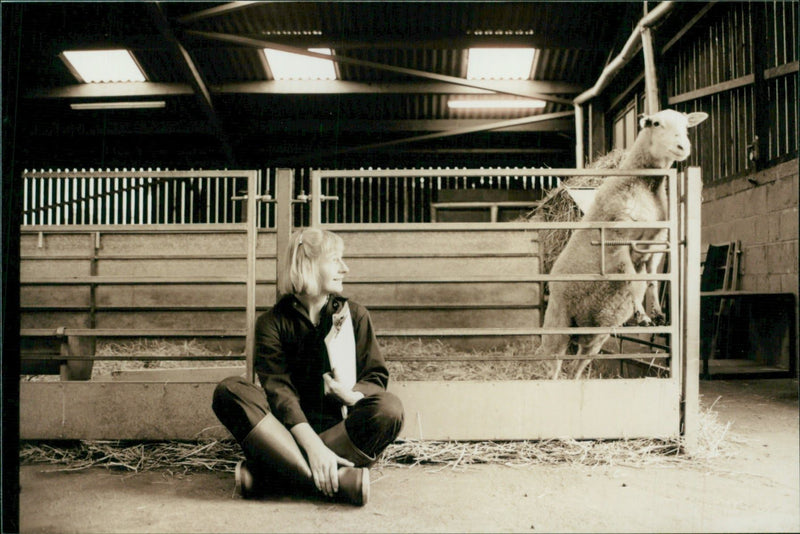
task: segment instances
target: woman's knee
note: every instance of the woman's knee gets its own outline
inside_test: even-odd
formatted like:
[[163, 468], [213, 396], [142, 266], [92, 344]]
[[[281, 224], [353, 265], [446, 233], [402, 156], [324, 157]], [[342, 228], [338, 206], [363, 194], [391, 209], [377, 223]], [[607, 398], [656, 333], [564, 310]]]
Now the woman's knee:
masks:
[[382, 416], [392, 421], [402, 423], [404, 416], [404, 411], [401, 400], [395, 395], [389, 392], [384, 392], [379, 394], [378, 413]]
[[247, 384], [244, 378], [237, 376], [232, 376], [224, 379], [216, 385], [212, 400], [212, 409], [216, 412], [221, 408], [228, 406], [242, 396], [243, 389], [247, 388]]
[[401, 426], [404, 418], [404, 411], [402, 403], [398, 397], [392, 393], [384, 391], [366, 397], [359, 402], [369, 414], [369, 418], [373, 421], [379, 421], [384, 426]]

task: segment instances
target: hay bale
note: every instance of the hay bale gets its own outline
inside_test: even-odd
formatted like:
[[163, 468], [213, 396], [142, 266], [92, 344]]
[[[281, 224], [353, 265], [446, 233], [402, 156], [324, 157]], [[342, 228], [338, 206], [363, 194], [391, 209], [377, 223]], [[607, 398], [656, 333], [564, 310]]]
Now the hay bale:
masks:
[[[559, 186], [550, 192], [540, 204], [526, 216], [527, 220], [547, 222], [573, 222], [578, 221], [584, 216], [567, 190], [571, 188], [600, 187], [604, 177], [594, 176], [575, 176], [561, 181]], [[553, 264], [567, 243], [572, 231], [568, 230], [557, 229], [539, 231], [539, 239], [542, 262], [542, 272], [549, 273]], [[587, 167], [591, 169], [617, 169], [625, 153], [625, 149], [616, 149], [596, 159]]]

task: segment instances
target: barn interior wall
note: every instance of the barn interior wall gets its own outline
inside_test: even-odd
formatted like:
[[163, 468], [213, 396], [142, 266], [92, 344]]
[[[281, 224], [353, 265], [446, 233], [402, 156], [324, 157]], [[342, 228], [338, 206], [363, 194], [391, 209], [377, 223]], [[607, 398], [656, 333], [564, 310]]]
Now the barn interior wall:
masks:
[[707, 184], [704, 189], [702, 239], [702, 246], [737, 240], [741, 242], [742, 254], [738, 289], [749, 291], [798, 293], [798, 160], [794, 159], [762, 171], [718, 184]]
[[[702, 251], [710, 244], [717, 244], [739, 240], [741, 248], [740, 269], [738, 285], [735, 289], [762, 293], [792, 293], [795, 297], [795, 332], [799, 331], [797, 323], [798, 311], [798, 160], [794, 159], [761, 171], [720, 183], [706, 185], [703, 194], [702, 219]], [[794, 358], [799, 361], [796, 349]]]

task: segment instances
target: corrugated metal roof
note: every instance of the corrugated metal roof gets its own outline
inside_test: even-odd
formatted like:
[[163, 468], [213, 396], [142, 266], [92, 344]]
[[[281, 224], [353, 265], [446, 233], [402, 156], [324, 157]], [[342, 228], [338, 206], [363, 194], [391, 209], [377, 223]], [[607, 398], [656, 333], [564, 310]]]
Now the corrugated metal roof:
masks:
[[[30, 122], [31, 147], [53, 141], [49, 124], [70, 137], [66, 159], [100, 153], [107, 159], [132, 154], [144, 157], [140, 145], [124, 143], [125, 136], [155, 136], [146, 146], [162, 148], [165, 157], [178, 152], [181, 158], [219, 158], [226, 150], [247, 161], [315, 151], [320, 145], [353, 146], [379, 139], [420, 136], [428, 133], [524, 117], [572, 110], [571, 97], [593, 84], [622, 34], [627, 39], [628, 29], [622, 27], [640, 7], [627, 2], [282, 2], [241, 3], [147, 2], [115, 3], [74, 2], [20, 5], [21, 20], [20, 47], [26, 60], [19, 65], [24, 86], [37, 87], [44, 100], [25, 98], [20, 114]], [[540, 110], [452, 110], [446, 105], [450, 98], [477, 99], [486, 97], [423, 77], [362, 64], [338, 63], [340, 85], [332, 84], [329, 90], [277, 90], [271, 79], [258, 48], [200, 36], [195, 31], [236, 36], [301, 48], [330, 46], [336, 55], [364, 62], [464, 79], [469, 46], [531, 46], [539, 49], [532, 80], [572, 83], [575, 93], [559, 94], [567, 103], [549, 102]], [[65, 47], [118, 45], [131, 49], [152, 83], [133, 98], [162, 98], [168, 103], [162, 111], [74, 113], [69, 110], [68, 101], [92, 99], [74, 89], [75, 81], [56, 56]], [[561, 133], [547, 128], [481, 132], [431, 144], [432, 148], [450, 143], [466, 150], [475, 142], [483, 152], [494, 147], [563, 147], [573, 133], [560, 122]], [[220, 152], [213, 155], [207, 148], [215, 136]], [[196, 133], [196, 145], [178, 145]]]

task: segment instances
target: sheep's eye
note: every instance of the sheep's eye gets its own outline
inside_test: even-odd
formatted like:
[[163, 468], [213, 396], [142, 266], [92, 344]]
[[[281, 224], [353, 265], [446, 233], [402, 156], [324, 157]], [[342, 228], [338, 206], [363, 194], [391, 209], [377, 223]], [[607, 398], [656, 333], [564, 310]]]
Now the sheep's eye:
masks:
[[657, 127], [661, 124], [657, 121], [656, 120], [653, 124], [653, 126]]

